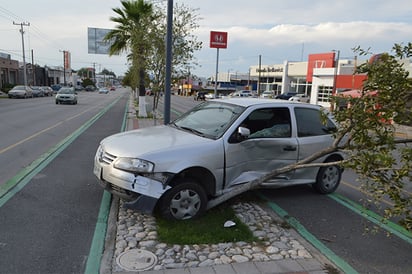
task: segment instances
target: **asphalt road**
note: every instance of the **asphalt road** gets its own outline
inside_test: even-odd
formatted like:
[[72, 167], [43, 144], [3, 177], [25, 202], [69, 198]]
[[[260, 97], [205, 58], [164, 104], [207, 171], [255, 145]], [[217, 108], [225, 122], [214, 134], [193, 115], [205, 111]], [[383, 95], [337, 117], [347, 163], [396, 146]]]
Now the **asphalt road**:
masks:
[[[2, 148], [11, 148], [0, 155], [2, 165], [9, 161], [20, 167], [29, 164], [18, 158], [19, 152], [31, 153], [31, 147], [38, 147], [33, 150], [33, 159], [46, 152], [52, 158], [47, 165], [38, 167], [7, 194], [0, 198], [0, 273], [14, 274], [29, 273], [84, 273], [91, 249], [97, 223], [101, 222], [98, 215], [104, 191], [98, 184], [93, 174], [93, 158], [100, 140], [105, 137], [120, 131], [129, 97], [127, 92], [119, 90], [117, 94], [102, 95], [81, 93], [78, 106], [53, 105], [52, 98], [28, 99], [9, 103], [31, 107], [32, 111], [19, 108], [23, 116], [31, 114], [37, 117], [18, 118], [14, 122], [20, 134], [32, 136], [36, 132], [41, 132], [39, 140], [31, 144], [19, 141], [27, 138], [14, 136], [2, 141]], [[55, 154], [49, 153], [50, 149], [49, 143], [58, 143], [63, 141], [64, 147]], [[64, 121], [64, 125], [53, 130], [45, 130], [59, 121]], [[77, 131], [72, 139], [64, 141], [65, 136]], [[39, 117], [52, 120], [45, 124]], [[7, 99], [0, 103], [8, 108]], [[20, 128], [20, 126], [30, 128], [29, 132]], [[8, 173], [2, 166], [2, 174]], [[59, 136], [51, 139], [46, 135]], [[88, 113], [80, 119], [81, 113]], [[43, 100], [48, 100], [48, 104], [43, 104]], [[10, 120], [7, 125], [12, 127]], [[101, 115], [91, 120], [97, 114]], [[14, 147], [12, 143], [14, 137], [15, 143]], [[16, 150], [15, 154], [9, 154]]]

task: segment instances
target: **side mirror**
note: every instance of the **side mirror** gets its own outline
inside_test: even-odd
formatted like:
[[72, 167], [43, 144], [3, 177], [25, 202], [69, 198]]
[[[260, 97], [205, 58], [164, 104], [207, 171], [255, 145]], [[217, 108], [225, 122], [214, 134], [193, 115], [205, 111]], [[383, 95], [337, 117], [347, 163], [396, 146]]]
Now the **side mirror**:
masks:
[[240, 140], [243, 140], [247, 139], [250, 135], [250, 130], [248, 128], [242, 127], [240, 126], [238, 129], [238, 135]]
[[248, 138], [250, 134], [250, 130], [247, 128], [243, 127], [239, 126], [241, 127], [238, 127], [237, 132], [236, 131], [232, 133], [229, 139], [229, 143], [239, 143], [247, 139], [249, 139]]

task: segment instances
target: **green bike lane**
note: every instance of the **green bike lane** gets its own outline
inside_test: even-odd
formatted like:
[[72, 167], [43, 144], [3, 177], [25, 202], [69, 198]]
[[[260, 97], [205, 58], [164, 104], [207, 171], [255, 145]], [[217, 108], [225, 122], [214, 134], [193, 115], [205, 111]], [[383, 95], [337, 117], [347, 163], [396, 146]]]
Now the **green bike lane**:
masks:
[[93, 260], [98, 257], [96, 243], [105, 241], [95, 237], [104, 237], [107, 215], [104, 209], [110, 202], [110, 198], [98, 184], [93, 174], [93, 158], [100, 140], [107, 136], [121, 131], [124, 124], [127, 103], [129, 96], [125, 94], [101, 111], [72, 134], [27, 167], [0, 188], [0, 273], [84, 273], [87, 267], [93, 264]]

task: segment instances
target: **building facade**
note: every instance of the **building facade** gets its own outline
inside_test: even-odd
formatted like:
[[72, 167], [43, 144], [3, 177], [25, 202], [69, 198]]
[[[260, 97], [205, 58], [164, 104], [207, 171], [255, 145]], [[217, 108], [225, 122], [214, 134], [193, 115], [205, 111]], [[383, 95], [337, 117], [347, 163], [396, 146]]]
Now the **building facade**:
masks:
[[15, 85], [18, 83], [19, 75], [19, 62], [11, 59], [11, 55], [3, 53], [0, 53], [0, 89], [1, 89], [10, 85]]

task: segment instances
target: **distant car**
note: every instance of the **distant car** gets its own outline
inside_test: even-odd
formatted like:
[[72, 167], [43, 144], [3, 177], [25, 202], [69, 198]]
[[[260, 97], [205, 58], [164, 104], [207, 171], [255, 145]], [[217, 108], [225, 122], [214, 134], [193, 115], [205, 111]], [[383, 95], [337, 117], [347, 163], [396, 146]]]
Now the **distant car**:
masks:
[[18, 85], [14, 87], [8, 92], [8, 97], [11, 98], [33, 98], [33, 90], [28, 86], [20, 85]]
[[95, 91], [96, 89], [96, 87], [92, 85], [87, 85], [85, 88], [86, 91]]
[[216, 97], [214, 93], [207, 93], [205, 96], [206, 99], [217, 99], [222, 97], [218, 94]]
[[100, 87], [102, 88], [99, 88], [98, 92], [102, 94], [108, 94], [109, 93], [109, 89], [104, 87]]
[[51, 85], [51, 87], [54, 92], [54, 93], [58, 93], [56, 92], [59, 91], [62, 86], [59, 84], [53, 84], [55, 85]]
[[82, 85], [77, 85], [73, 88], [75, 88], [75, 91], [82, 91], [84, 89]]
[[199, 101], [203, 101], [207, 98], [206, 97], [207, 92], [201, 92], [199, 91], [194, 98], [194, 100], [198, 101], [201, 100]]
[[290, 100], [288, 99], [296, 95], [298, 93], [294, 92], [286, 92], [288, 93], [283, 93], [276, 96], [275, 99]]
[[44, 97], [44, 90], [39, 86], [32, 86], [33, 97]]
[[115, 86], [111, 86], [110, 89], [110, 91], [115, 91], [116, 89], [116, 87]]
[[290, 101], [293, 101], [309, 103], [310, 101], [310, 97], [308, 95], [304, 94], [296, 94], [296, 95], [291, 97], [291, 98], [287, 99]]
[[44, 96], [52, 96], [53, 94], [53, 89], [51, 87], [47, 86], [43, 86], [40, 88], [42, 88], [44, 92]]
[[275, 97], [275, 95], [274, 91], [265, 91], [260, 95], [260, 99], [261, 98], [271, 99]]
[[58, 104], [72, 104], [74, 105], [78, 103], [77, 94], [77, 92], [71, 87], [62, 87], [57, 93], [55, 99], [55, 103]]
[[253, 97], [253, 93], [249, 90], [239, 90], [241, 91], [237, 91], [230, 94], [230, 97]]

